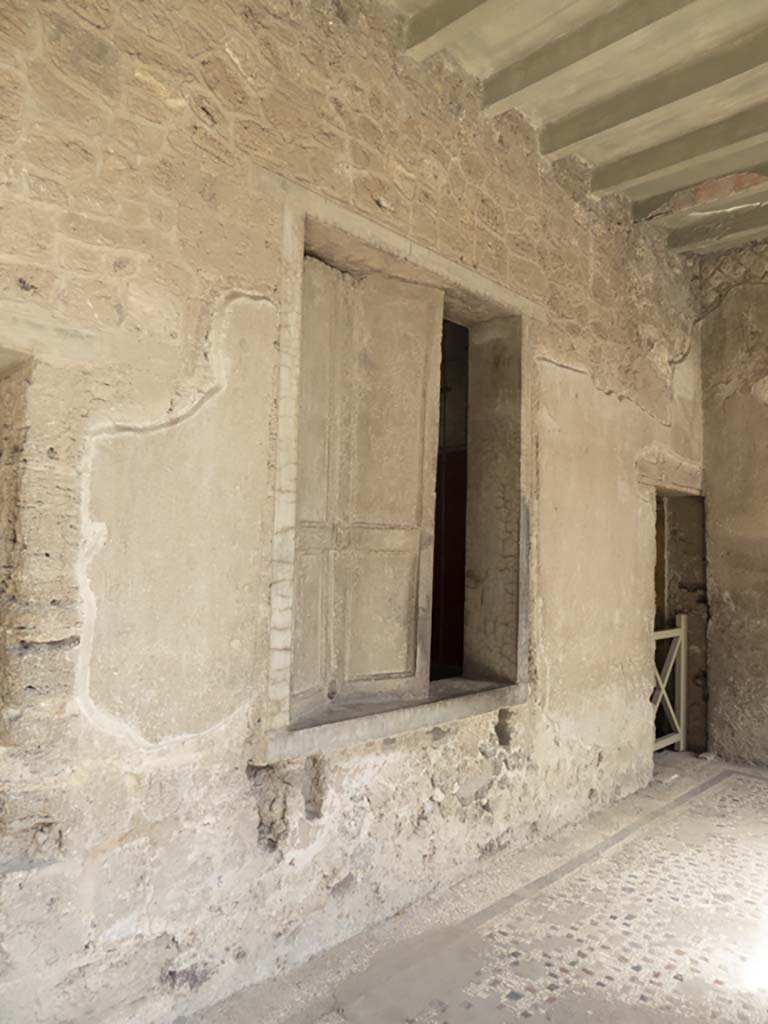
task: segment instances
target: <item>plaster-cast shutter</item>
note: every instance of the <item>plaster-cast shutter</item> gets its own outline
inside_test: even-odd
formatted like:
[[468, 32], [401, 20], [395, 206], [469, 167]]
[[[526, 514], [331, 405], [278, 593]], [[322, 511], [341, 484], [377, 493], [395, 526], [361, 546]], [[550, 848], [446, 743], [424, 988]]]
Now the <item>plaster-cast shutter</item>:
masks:
[[303, 314], [300, 381], [292, 715], [322, 707], [333, 693], [342, 701], [392, 694], [421, 697], [428, 689], [435, 466], [439, 409], [439, 369], [443, 300], [441, 291], [376, 275], [353, 278], [308, 257], [304, 263]]

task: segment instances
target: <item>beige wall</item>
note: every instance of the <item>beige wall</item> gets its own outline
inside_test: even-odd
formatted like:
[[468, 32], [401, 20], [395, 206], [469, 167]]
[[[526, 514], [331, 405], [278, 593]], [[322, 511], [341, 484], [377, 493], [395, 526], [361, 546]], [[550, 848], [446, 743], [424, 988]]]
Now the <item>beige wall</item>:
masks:
[[[522, 843], [646, 782], [650, 772], [655, 483], [698, 486], [701, 455], [698, 352], [685, 273], [652, 230], [632, 228], [622, 204], [580, 200], [579, 177], [560, 181], [538, 157], [533, 131], [511, 116], [492, 123], [481, 116], [479, 88], [438, 63], [423, 68], [400, 56], [401, 28], [379, 4], [273, 0], [236, 6], [216, 0], [159, 5], [123, 0], [11, 0], [3, 6], [0, 65], [5, 94], [0, 133], [0, 313], [4, 348], [31, 356], [31, 366], [3, 388], [3, 434], [24, 440], [18, 481], [0, 485], [2, 499], [15, 502], [19, 530], [3, 541], [9, 669], [4, 706], [0, 824], [0, 1004], [9, 1020], [159, 1022], [283, 969], [380, 919], [504, 845]], [[311, 760], [260, 766], [249, 762], [267, 718], [265, 679], [283, 666], [281, 582], [292, 521], [280, 494], [296, 449], [278, 450], [285, 351], [286, 282], [297, 273], [286, 211], [298, 188], [360, 215], [418, 248], [519, 296], [525, 334], [524, 487], [530, 498], [530, 700], [509, 714], [508, 737], [492, 714]]]
[[757, 245], [738, 252], [702, 258], [700, 275], [704, 317], [702, 334], [705, 424], [708, 583], [711, 614], [709, 641], [710, 740], [714, 750], [726, 757], [766, 764], [768, 760], [768, 546], [765, 532], [768, 504], [768, 284], [764, 283], [768, 266], [768, 247]]

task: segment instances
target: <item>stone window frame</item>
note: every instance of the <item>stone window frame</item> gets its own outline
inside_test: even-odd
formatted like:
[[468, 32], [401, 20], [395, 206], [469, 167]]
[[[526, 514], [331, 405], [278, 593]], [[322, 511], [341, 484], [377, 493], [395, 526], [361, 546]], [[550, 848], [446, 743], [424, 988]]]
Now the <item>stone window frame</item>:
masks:
[[[276, 424], [273, 548], [270, 594], [270, 639], [269, 662], [258, 737], [254, 737], [254, 761], [266, 764], [289, 758], [324, 753], [456, 721], [526, 703], [530, 692], [528, 678], [531, 595], [529, 522], [532, 497], [532, 398], [533, 364], [531, 345], [532, 327], [546, 319], [543, 307], [490, 279], [328, 199], [294, 185], [286, 196], [282, 234], [279, 348], [279, 379]], [[296, 728], [290, 718], [296, 514], [299, 384], [303, 266], [308, 252], [343, 270], [387, 273], [413, 282], [439, 287], [445, 294], [444, 317], [472, 328], [491, 320], [514, 319], [521, 349], [521, 513], [520, 532], [517, 681], [508, 685], [387, 710], [372, 707], [369, 715]]]

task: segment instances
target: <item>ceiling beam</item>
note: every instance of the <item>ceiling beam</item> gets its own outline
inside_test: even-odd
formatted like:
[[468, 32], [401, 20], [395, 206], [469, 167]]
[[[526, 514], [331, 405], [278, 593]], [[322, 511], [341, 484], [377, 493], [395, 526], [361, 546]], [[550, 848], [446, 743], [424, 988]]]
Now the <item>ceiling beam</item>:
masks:
[[467, 30], [470, 24], [483, 16], [488, 0], [436, 0], [432, 4], [412, 16], [408, 25], [406, 47], [408, 54], [419, 61], [424, 60], [448, 46], [462, 36]]
[[747, 144], [754, 144], [768, 139], [768, 102], [762, 102], [730, 117], [643, 150], [630, 154], [615, 161], [598, 166], [593, 173], [592, 190], [597, 193], [623, 190], [650, 180], [672, 170], [678, 171], [690, 167], [692, 171], [692, 181], [696, 179], [695, 167], [697, 163], [721, 153], [725, 156], [731, 151]]
[[670, 170], [632, 187], [626, 188], [626, 193], [633, 202], [640, 203], [645, 199], [665, 193], [678, 192], [684, 188], [748, 169], [753, 169], [768, 161], [768, 135], [763, 135], [756, 140], [732, 147], [691, 163]]
[[768, 187], [768, 162], [750, 168], [717, 178], [709, 178], [698, 181], [688, 186], [647, 197], [633, 203], [633, 219], [637, 222], [644, 220], [662, 221], [723, 200]]
[[588, 22], [573, 32], [557, 38], [540, 49], [499, 71], [487, 79], [484, 85], [484, 106], [489, 114], [498, 114], [514, 106], [519, 93], [576, 63], [616, 43], [687, 6], [696, 0], [626, 0], [621, 5]]
[[768, 26], [739, 39], [734, 45], [722, 50], [717, 49], [697, 60], [632, 86], [545, 127], [542, 133], [542, 152], [552, 156], [566, 154], [583, 142], [599, 134], [672, 103], [688, 98], [705, 89], [715, 86], [764, 64], [768, 61]]
[[768, 233], [768, 202], [746, 201], [741, 209], [713, 215], [700, 223], [679, 228], [670, 232], [668, 239], [670, 247], [676, 252], [695, 251], [706, 251], [733, 246]]

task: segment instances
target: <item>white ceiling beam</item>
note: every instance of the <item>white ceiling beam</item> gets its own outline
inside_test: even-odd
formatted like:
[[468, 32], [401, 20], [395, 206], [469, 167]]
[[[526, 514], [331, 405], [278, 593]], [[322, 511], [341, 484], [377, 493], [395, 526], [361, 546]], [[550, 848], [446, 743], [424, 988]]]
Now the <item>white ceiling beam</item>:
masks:
[[722, 154], [725, 164], [734, 152], [762, 141], [768, 141], [768, 102], [762, 102], [728, 118], [623, 157], [615, 161], [598, 166], [593, 172], [592, 189], [598, 193], [621, 191], [650, 181], [672, 171], [681, 171], [690, 167], [695, 181], [697, 164]]
[[488, 13], [482, 9], [487, 7], [489, 0], [437, 0], [434, 3], [413, 15], [408, 24], [406, 49], [409, 55], [418, 60], [424, 60], [443, 49], [464, 35], [470, 26], [482, 20]]
[[636, 222], [647, 219], [660, 222], [677, 217], [690, 211], [728, 200], [732, 197], [737, 198], [746, 194], [752, 194], [755, 190], [768, 191], [768, 163], [761, 163], [720, 177], [700, 179], [682, 188], [654, 194], [636, 201], [633, 205], [633, 218]]
[[612, 95], [544, 128], [542, 134], [542, 151], [551, 156], [561, 156], [572, 151], [590, 138], [675, 102], [686, 99], [706, 89], [723, 83], [768, 62], [768, 26], [752, 32], [727, 48], [716, 47], [709, 53], [697, 60], [651, 78]]
[[731, 247], [765, 235], [768, 230], [768, 202], [751, 201], [745, 200], [742, 208], [716, 214], [703, 220], [703, 222], [678, 228], [670, 232], [668, 239], [671, 250], [679, 252], [695, 251], [702, 252]]
[[619, 42], [696, 1], [694, 0], [626, 0], [620, 6], [589, 21], [573, 32], [558, 38], [489, 77], [484, 84], [484, 106], [488, 113], [495, 115], [515, 106], [519, 93], [584, 59]]

